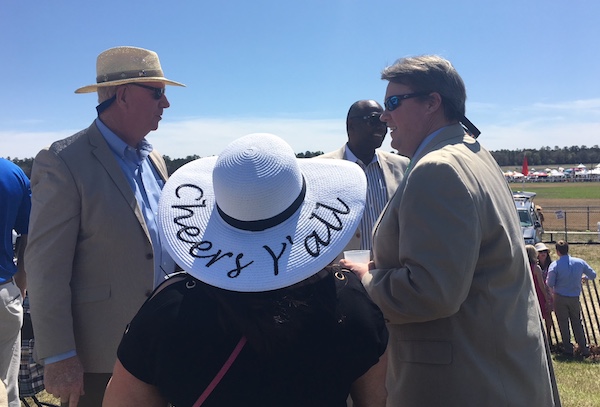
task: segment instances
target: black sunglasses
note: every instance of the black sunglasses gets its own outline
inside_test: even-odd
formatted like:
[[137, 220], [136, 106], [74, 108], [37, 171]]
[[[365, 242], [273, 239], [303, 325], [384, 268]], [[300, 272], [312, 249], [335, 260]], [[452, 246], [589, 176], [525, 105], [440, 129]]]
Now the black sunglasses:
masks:
[[387, 98], [384, 103], [385, 106], [388, 111], [392, 111], [396, 109], [401, 105], [401, 101], [407, 99], [422, 96], [428, 95], [430, 92], [416, 92], [407, 94], [399, 95], [394, 95]]
[[356, 119], [361, 119], [365, 121], [369, 126], [377, 126], [385, 124], [380, 120], [380, 118], [382, 114], [380, 113], [371, 113], [373, 114], [362, 116], [352, 116], [349, 118]]
[[161, 98], [165, 93], [165, 88], [163, 87], [154, 87], [137, 83], [129, 83], [132, 85], [138, 86], [143, 88], [148, 89], [153, 91], [153, 98], [157, 100], [161, 99]]

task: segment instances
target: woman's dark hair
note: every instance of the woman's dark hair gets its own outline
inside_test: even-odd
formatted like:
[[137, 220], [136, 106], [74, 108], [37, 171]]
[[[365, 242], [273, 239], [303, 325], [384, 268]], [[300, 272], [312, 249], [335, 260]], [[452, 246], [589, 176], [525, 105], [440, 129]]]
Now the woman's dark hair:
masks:
[[206, 294], [213, 298], [218, 304], [218, 319], [225, 332], [232, 332], [241, 333], [245, 335], [250, 346], [260, 353], [274, 353], [301, 337], [303, 332], [307, 330], [307, 324], [311, 325], [311, 330], [316, 329], [324, 334], [323, 330], [331, 329], [335, 326], [337, 319], [335, 314], [336, 302], [336, 290], [334, 278], [334, 273], [342, 269], [338, 266], [328, 266], [315, 276], [289, 287], [266, 292], [236, 292], [205, 285]]
[[547, 271], [549, 267], [552, 262], [551, 255], [550, 257], [550, 252], [547, 250], [543, 251], [547, 253], [547, 254], [544, 261], [540, 261], [540, 266], [543, 271]]

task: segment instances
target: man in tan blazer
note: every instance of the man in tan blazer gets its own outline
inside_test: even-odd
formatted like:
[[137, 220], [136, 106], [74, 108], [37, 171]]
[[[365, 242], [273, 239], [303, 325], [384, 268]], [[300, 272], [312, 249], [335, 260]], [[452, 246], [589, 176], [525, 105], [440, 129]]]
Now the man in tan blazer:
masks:
[[449, 62], [435, 55], [401, 59], [383, 71], [382, 78], [388, 81], [383, 118], [391, 130], [392, 146], [412, 160], [407, 174], [376, 225], [374, 233], [374, 260], [369, 266], [345, 263], [362, 277], [363, 283], [388, 320], [389, 339], [388, 406], [560, 406], [550, 358], [526, 256], [520, 227], [511, 193], [495, 160], [475, 139], [479, 131], [464, 117], [466, 92], [461, 78]]
[[166, 85], [183, 85], [165, 78], [156, 52], [134, 47], [116, 47], [101, 53], [97, 61], [97, 83], [78, 89], [75, 93], [98, 92], [98, 116], [91, 126], [40, 151], [35, 159], [32, 171], [32, 205], [29, 240], [25, 255], [37, 358], [45, 363], [45, 389], [70, 406], [99, 406], [116, 359], [116, 350], [126, 326], [156, 285], [176, 267], [160, 243], [155, 217], [160, 191], [167, 177], [167, 170], [163, 159], [145, 139], [146, 134], [157, 128], [164, 109], [170, 106], [164, 93]]
[[[380, 120], [383, 109], [379, 103], [373, 100], [359, 100], [350, 107], [347, 116], [346, 125], [348, 140], [344, 146], [337, 150], [318, 156], [318, 158], [324, 158], [343, 159], [355, 162], [366, 172], [368, 187], [366, 204], [362, 220], [353, 237], [344, 250], [371, 250], [372, 246], [371, 236], [373, 227], [388, 200], [394, 193], [399, 184], [408, 165], [408, 159], [400, 155], [379, 150], [387, 133], [387, 125]], [[336, 261], [344, 256], [341, 252]]]

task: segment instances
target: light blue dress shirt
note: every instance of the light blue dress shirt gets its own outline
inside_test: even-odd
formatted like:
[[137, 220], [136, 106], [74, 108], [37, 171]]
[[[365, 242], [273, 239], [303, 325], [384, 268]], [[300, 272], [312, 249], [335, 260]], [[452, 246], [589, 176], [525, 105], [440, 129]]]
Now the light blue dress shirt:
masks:
[[158, 203], [164, 182], [148, 157], [152, 150], [152, 145], [144, 138], [136, 148], [129, 146], [97, 118], [95, 123], [108, 144], [132, 189], [142, 212], [149, 232], [154, 250], [154, 282], [155, 287], [163, 281], [167, 275], [174, 272], [175, 264], [161, 242], [157, 221], [158, 217]]
[[556, 294], [567, 297], [577, 297], [581, 294], [582, 288], [581, 280], [583, 275], [592, 280], [596, 278], [596, 272], [582, 259], [576, 257], [572, 257], [568, 255], [564, 255], [549, 265], [547, 280], [547, 284]]

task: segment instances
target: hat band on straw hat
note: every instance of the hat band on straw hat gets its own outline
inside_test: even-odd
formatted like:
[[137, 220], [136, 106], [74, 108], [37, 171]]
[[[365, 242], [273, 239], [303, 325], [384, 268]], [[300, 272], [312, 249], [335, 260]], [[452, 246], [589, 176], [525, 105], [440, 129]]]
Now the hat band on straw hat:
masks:
[[106, 74], [101, 75], [96, 78], [97, 83], [111, 82], [114, 81], [133, 78], [144, 77], [163, 77], [164, 75], [162, 70], [136, 70], [132, 71], [119, 72]]
[[252, 221], [242, 221], [229, 216], [220, 208], [218, 204], [215, 205], [218, 212], [224, 221], [235, 228], [248, 231], [262, 231], [280, 224], [291, 217], [300, 207], [304, 201], [306, 193], [306, 183], [303, 176], [303, 183], [301, 192], [294, 202], [285, 210], [279, 214], [267, 219]]

